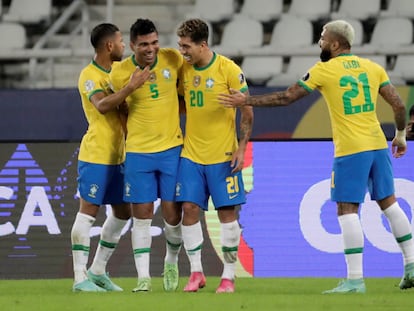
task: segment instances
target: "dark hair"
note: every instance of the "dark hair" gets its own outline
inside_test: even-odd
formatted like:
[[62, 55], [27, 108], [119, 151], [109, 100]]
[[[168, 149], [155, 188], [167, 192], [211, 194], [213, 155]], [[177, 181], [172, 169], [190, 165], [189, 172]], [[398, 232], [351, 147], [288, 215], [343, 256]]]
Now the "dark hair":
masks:
[[130, 42], [134, 42], [137, 36], [142, 35], [146, 35], [154, 32], [158, 34], [156, 27], [152, 21], [148, 19], [146, 19], [138, 18], [135, 23], [131, 25], [130, 30]]
[[93, 47], [96, 49], [103, 43], [106, 38], [113, 36], [116, 32], [120, 31], [118, 27], [116, 25], [109, 23], [103, 23], [98, 25], [93, 28], [90, 37], [90, 41]]
[[410, 117], [414, 116], [414, 105], [412, 105], [409, 111], [409, 115]]
[[197, 43], [197, 44], [202, 42], [203, 41], [208, 42], [209, 33], [209, 29], [207, 24], [203, 21], [200, 19], [189, 19], [181, 24], [177, 30], [177, 33], [178, 37], [189, 37], [193, 42]]

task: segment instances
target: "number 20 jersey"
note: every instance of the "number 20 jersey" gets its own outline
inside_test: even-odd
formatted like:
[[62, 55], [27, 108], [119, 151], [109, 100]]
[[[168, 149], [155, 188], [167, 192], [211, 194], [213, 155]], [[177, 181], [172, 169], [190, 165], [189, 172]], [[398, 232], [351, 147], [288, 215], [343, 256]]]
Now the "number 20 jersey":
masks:
[[387, 148], [387, 142], [377, 117], [376, 112], [377, 100], [380, 88], [390, 83], [388, 76], [384, 68], [368, 59], [359, 57], [352, 54], [342, 54], [325, 62], [317, 62], [298, 83], [309, 91], [317, 89], [321, 92], [327, 104], [331, 120], [333, 141], [335, 148], [335, 157], [343, 156], [371, 150], [375, 150]]

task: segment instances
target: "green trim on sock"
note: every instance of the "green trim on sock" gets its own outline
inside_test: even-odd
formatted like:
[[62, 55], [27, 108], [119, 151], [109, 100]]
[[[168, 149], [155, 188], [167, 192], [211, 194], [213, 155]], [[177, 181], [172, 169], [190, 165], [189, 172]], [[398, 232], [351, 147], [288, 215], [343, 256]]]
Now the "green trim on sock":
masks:
[[177, 244], [171, 243], [171, 242], [167, 240], [166, 243], [167, 241], [167, 245], [173, 249], [174, 249], [178, 250], [181, 246], [181, 243]]
[[222, 248], [222, 252], [234, 252], [238, 251], [238, 246], [233, 247], [229, 247], [223, 246]]
[[75, 251], [84, 251], [88, 252], [90, 251], [90, 247], [88, 246], [77, 244], [73, 244], [72, 246], [72, 250]]
[[397, 237], [396, 240], [399, 243], [401, 243], [409, 240], [412, 239], [412, 234], [410, 233], [406, 235], [401, 237]]
[[345, 249], [344, 251], [345, 255], [354, 254], [358, 254], [363, 253], [363, 249], [362, 247], [360, 248], [355, 248]]
[[134, 249], [134, 255], [136, 255], [146, 253], [150, 253], [151, 248], [141, 248], [139, 249]]
[[113, 243], [104, 241], [105, 240], [100, 240], [99, 243], [101, 246], [112, 249], [115, 249], [117, 245], [117, 243]]
[[188, 252], [194, 252], [198, 251], [202, 249], [202, 244], [200, 244], [200, 245], [193, 249], [189, 250], [186, 251]]

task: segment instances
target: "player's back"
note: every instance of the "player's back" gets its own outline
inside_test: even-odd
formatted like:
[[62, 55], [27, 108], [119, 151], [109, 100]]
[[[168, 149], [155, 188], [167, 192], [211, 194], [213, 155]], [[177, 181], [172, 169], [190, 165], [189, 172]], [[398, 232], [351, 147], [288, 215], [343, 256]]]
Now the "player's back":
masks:
[[380, 88], [390, 83], [384, 68], [368, 59], [359, 57], [352, 54], [342, 54], [333, 58], [326, 62], [319, 62], [309, 70], [309, 72], [303, 79], [304, 83], [313, 89], [317, 88], [322, 93], [328, 106], [332, 125], [333, 138], [335, 145], [335, 155], [339, 156], [363, 151], [387, 148], [385, 137], [376, 114], [376, 108], [379, 91]]

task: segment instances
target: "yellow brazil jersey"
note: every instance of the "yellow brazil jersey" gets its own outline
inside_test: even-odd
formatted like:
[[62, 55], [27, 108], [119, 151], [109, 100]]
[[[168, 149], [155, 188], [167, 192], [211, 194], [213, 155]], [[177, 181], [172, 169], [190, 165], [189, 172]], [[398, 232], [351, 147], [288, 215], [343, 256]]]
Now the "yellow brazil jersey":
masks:
[[180, 79], [179, 93], [184, 96], [186, 104], [186, 126], [182, 156], [200, 164], [213, 164], [226, 162], [231, 160], [233, 152], [235, 152], [238, 146], [236, 127], [236, 109], [226, 108], [219, 103], [217, 98], [220, 93], [229, 93], [229, 88], [231, 88], [245, 92], [248, 88], [241, 68], [231, 60], [221, 55], [214, 53], [213, 58], [209, 64], [202, 68], [198, 68], [185, 62], [183, 66], [182, 75]]
[[82, 161], [99, 164], [112, 165], [123, 163], [125, 156], [125, 138], [118, 111], [115, 109], [104, 114], [100, 113], [90, 100], [91, 96], [98, 92], [105, 92], [106, 94], [110, 91], [109, 86], [109, 72], [104, 69], [93, 61], [81, 71], [78, 82], [78, 88], [81, 98], [83, 108], [88, 124], [88, 129], [82, 139], [78, 158]]
[[298, 83], [308, 90], [318, 89], [322, 94], [328, 106], [332, 127], [333, 142], [335, 147], [335, 157], [343, 156], [360, 152], [387, 148], [387, 142], [377, 117], [376, 112], [377, 100], [380, 88], [390, 83], [389, 79], [384, 69], [379, 65], [367, 59], [350, 54], [342, 54], [325, 62], [317, 62]]
[[[180, 127], [179, 108], [177, 88], [177, 83], [178, 73], [181, 68], [183, 61], [181, 54], [176, 49], [166, 48], [159, 49], [159, 51], [155, 62], [150, 69], [151, 74], [149, 80], [142, 86], [127, 97], [128, 110], [126, 152], [148, 153], [160, 152], [181, 145], [183, 142], [182, 132]], [[122, 89], [128, 82], [132, 73], [133, 73], [138, 65], [133, 54], [124, 60], [118, 66], [114, 67], [110, 75], [111, 85], [115, 91]]]

